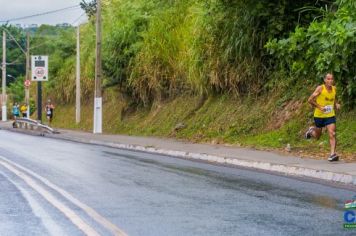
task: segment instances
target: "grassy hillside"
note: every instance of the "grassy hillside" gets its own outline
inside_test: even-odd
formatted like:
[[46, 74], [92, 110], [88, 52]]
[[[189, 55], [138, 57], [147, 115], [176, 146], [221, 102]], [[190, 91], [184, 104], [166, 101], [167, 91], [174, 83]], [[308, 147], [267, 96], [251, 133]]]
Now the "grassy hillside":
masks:
[[[328, 71], [335, 75], [338, 95], [344, 106], [343, 111], [338, 116], [338, 135], [343, 156], [355, 156], [356, 60], [356, 2], [352, 0], [319, 1], [303, 0], [272, 0], [268, 1], [252, 0], [169, 0], [103, 0], [102, 60], [103, 74], [102, 78], [104, 98], [104, 132], [143, 135], [167, 136], [201, 142], [222, 143], [263, 148], [273, 148], [283, 150], [288, 143], [299, 156], [317, 153], [325, 157], [328, 147], [325, 134], [320, 141], [305, 141], [302, 137], [305, 130], [312, 122], [312, 110], [306, 103], [306, 99]], [[51, 28], [45, 27], [31, 37], [32, 54], [50, 55], [50, 81], [44, 84], [44, 97], [50, 97], [57, 105], [56, 117], [54, 126], [92, 130], [92, 107], [94, 88], [95, 42], [95, 15], [89, 15], [89, 22], [81, 26], [81, 88], [84, 105], [82, 114], [83, 120], [78, 126], [74, 122], [76, 34], [73, 27], [52, 36]], [[13, 99], [23, 97], [22, 83], [19, 79], [10, 86]]]
[[[234, 99], [227, 96], [221, 96], [205, 98], [195, 96], [183, 95], [172, 100], [155, 104], [149, 109], [144, 107], [128, 108], [121, 98], [117, 97], [117, 91], [111, 90], [106, 92], [104, 98], [103, 127], [104, 133], [170, 137], [198, 142], [218, 144], [225, 144], [283, 151], [288, 143], [292, 146], [292, 153], [297, 155], [318, 158], [325, 158], [328, 154], [329, 146], [326, 133], [320, 140], [304, 140], [303, 135], [305, 130], [312, 122], [312, 109], [307, 105], [306, 100], [281, 99], [281, 94], [256, 98], [251, 97], [240, 99]], [[338, 148], [344, 159], [356, 161], [356, 126], [355, 113], [349, 113], [341, 112], [338, 116], [338, 131], [337, 136], [339, 141]], [[58, 127], [87, 130], [92, 132], [92, 119], [93, 115], [92, 102], [82, 106], [82, 121], [79, 126], [75, 124], [75, 114], [74, 105], [58, 106], [55, 114], [54, 125]]]

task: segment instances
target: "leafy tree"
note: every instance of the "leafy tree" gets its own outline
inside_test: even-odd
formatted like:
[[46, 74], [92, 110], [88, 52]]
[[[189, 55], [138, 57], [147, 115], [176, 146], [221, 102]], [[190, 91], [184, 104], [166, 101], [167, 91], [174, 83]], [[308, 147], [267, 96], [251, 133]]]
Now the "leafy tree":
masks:
[[356, 70], [355, 66], [356, 60], [356, 46], [355, 42], [356, 28], [356, 5], [355, 1], [341, 0], [336, 2], [337, 10], [333, 11], [327, 10], [323, 16], [322, 20], [312, 22], [310, 25], [303, 27], [298, 27], [290, 34], [288, 38], [278, 40], [276, 38], [269, 41], [266, 46], [270, 53], [275, 56], [275, 68], [279, 70], [287, 70], [292, 78], [301, 78], [312, 83], [319, 82], [326, 72], [330, 72], [334, 73], [344, 101], [349, 108], [353, 108], [356, 104]]
[[80, 3], [81, 8], [85, 11], [89, 19], [90, 18], [96, 13], [97, 1], [95, 0], [89, 1], [91, 2], [87, 2], [84, 0], [82, 0]]
[[[6, 67], [7, 73], [7, 85], [11, 84], [17, 78], [25, 73], [25, 54], [21, 51], [20, 46], [25, 50], [26, 44], [25, 34], [19, 29], [15, 27], [11, 26], [3, 25], [1, 28], [6, 32], [7, 44], [6, 43], [7, 65], [7, 69]], [[1, 56], [2, 54], [2, 46], [0, 49]], [[1, 42], [2, 40], [2, 33], [1, 35]]]

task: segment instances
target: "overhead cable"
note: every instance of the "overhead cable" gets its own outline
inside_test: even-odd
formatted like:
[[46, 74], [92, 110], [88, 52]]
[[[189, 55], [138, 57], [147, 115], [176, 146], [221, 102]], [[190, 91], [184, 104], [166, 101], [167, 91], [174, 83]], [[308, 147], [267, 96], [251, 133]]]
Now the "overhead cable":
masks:
[[73, 6], [72, 6], [55, 10], [50, 11], [36, 14], [32, 15], [26, 16], [10, 19], [4, 20], [0, 20], [0, 23], [7, 23], [12, 21], [16, 21], [20, 20], [25, 19], [36, 17], [46, 15], [63, 11], [67, 10], [72, 9], [80, 8], [80, 5], [75, 5]]
[[10, 32], [7, 28], [6, 30], [6, 27], [0, 27], [2, 28], [7, 32], [12, 39], [14, 41], [24, 54], [26, 54], [25, 48], [24, 50], [22, 47], [12, 34]]
[[80, 16], [71, 23], [71, 25], [73, 25], [78, 21], [82, 18], [81, 17], [86, 13], [84, 11]]

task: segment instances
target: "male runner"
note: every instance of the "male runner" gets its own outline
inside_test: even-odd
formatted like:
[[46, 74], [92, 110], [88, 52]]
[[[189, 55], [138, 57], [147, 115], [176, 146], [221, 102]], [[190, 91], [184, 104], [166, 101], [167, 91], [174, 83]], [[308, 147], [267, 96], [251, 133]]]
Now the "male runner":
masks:
[[326, 127], [328, 131], [329, 136], [330, 150], [330, 155], [327, 161], [338, 161], [339, 157], [336, 153], [336, 126], [335, 109], [340, 109], [340, 104], [336, 100], [336, 88], [337, 87], [333, 86], [334, 80], [333, 74], [329, 73], [324, 77], [324, 84], [317, 87], [313, 94], [309, 97], [308, 102], [315, 108], [314, 115], [315, 126], [309, 128], [304, 137], [308, 139], [312, 137], [319, 139], [322, 132], [322, 128]]

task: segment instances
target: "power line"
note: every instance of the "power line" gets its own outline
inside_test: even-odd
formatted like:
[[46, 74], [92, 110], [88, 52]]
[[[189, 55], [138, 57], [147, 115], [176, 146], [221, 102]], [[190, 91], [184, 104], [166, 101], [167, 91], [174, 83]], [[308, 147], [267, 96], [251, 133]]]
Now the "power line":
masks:
[[7, 27], [0, 27], [4, 29], [2, 30], [5, 30], [9, 35], [12, 39], [14, 41], [24, 54], [26, 54], [25, 50], [24, 50], [17, 40], [15, 38], [6, 28]]
[[54, 39], [60, 39], [60, 36], [47, 36], [42, 38], [44, 39], [42, 40], [45, 40], [41, 43], [34, 46], [30, 47], [30, 49], [34, 49], [42, 46], [45, 45], [50, 42], [53, 42]]
[[6, 20], [1, 20], [0, 23], [7, 23], [13, 21], [21, 20], [35, 17], [46, 15], [63, 11], [71, 9], [80, 8], [80, 6], [79, 5], [76, 5], [72, 6], [55, 10], [50, 11], [36, 14], [27, 16], [20, 17]]
[[73, 25], [78, 21], [82, 18], [81, 17], [86, 13], [84, 11], [80, 16], [71, 23], [71, 25]]
[[[14, 41], [23, 53], [26, 54], [26, 51], [25, 50], [15, 38], [6, 27], [2, 26], [0, 26], [0, 28], [1, 28], [7, 32], [11, 38], [11, 39], [8, 40], [13, 41]], [[32, 48], [29, 49], [33, 49], [41, 46], [46, 44], [50, 41], [53, 41], [53, 39], [57, 39], [61, 37], [57, 36], [46, 36], [46, 37], [45, 41], [40, 44], [30, 47]]]
[[24, 58], [20, 58], [22, 57], [20, 56], [15, 60], [11, 62], [5, 64], [8, 65], [21, 65], [25, 63], [20, 63], [19, 60]]

